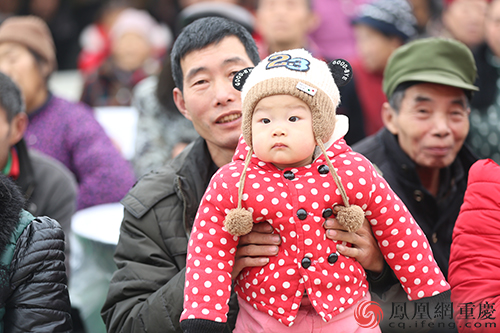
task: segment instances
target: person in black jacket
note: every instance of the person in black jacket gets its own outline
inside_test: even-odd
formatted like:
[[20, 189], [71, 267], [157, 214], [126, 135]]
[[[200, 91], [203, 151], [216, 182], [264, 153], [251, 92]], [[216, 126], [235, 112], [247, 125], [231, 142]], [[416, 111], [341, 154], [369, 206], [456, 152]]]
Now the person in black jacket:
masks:
[[72, 332], [71, 312], [64, 261], [64, 234], [60, 226], [56, 221], [46, 217], [35, 218], [28, 212], [22, 209], [24, 205], [24, 198], [15, 184], [6, 175], [0, 175], [0, 332]]

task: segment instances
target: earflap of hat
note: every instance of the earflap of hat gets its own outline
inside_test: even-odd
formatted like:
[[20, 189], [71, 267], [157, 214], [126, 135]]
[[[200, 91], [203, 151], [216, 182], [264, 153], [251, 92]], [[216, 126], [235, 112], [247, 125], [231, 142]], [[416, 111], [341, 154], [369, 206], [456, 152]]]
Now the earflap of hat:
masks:
[[337, 59], [327, 64], [331, 72], [334, 79], [336, 85], [340, 87], [346, 85], [352, 79], [353, 73], [351, 65], [346, 60], [342, 59]]
[[252, 71], [254, 67], [247, 67], [237, 72], [233, 78], [232, 83], [233, 86], [236, 90], [241, 91], [247, 79]]

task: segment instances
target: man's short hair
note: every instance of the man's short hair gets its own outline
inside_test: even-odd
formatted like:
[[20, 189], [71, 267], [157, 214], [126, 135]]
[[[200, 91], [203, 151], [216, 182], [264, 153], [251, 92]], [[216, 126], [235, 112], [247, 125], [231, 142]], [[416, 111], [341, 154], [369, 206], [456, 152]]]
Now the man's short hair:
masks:
[[260, 60], [256, 44], [249, 32], [244, 27], [237, 23], [227, 19], [218, 17], [208, 17], [197, 20], [190, 24], [181, 32], [173, 46], [171, 53], [172, 74], [175, 84], [183, 92], [183, 75], [180, 61], [189, 53], [193, 51], [202, 49], [212, 44], [218, 43], [227, 36], [234, 36], [238, 38], [244, 46], [247, 54], [251, 61], [256, 65]]
[[0, 108], [6, 112], [8, 122], [10, 123], [16, 115], [25, 111], [25, 107], [22, 95], [20, 90], [16, 84], [6, 75], [0, 72]]

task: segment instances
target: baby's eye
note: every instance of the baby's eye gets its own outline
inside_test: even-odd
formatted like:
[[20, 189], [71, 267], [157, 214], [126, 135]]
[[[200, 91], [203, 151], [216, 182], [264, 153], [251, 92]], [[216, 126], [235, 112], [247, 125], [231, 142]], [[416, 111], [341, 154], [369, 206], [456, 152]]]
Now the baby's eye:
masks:
[[295, 122], [299, 120], [300, 119], [296, 116], [291, 116], [289, 119], [290, 122]]
[[260, 121], [265, 124], [266, 124], [270, 123], [270, 119], [266, 118], [264, 118]]

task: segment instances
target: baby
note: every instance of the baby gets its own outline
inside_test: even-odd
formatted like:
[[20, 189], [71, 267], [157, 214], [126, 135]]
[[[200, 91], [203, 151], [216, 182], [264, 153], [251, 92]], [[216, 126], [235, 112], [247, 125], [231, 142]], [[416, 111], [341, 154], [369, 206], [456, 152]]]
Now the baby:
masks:
[[340, 99], [337, 85], [348, 76], [344, 61], [335, 61], [328, 65], [301, 48], [272, 54], [252, 70], [246, 69], [235, 77], [234, 86], [242, 86], [242, 136], [232, 162], [222, 167], [213, 177], [201, 202], [194, 224], [188, 247], [184, 308], [181, 318], [181, 327], [187, 332], [222, 332], [225, 326], [229, 299], [232, 287], [231, 273], [239, 237], [252, 229], [244, 223], [248, 214], [255, 223], [267, 220], [282, 239], [278, 255], [271, 258], [265, 267], [246, 267], [233, 283], [240, 307], [235, 332], [312, 332], [312, 327], [357, 332], [361, 330], [354, 318], [355, 305], [370, 298], [365, 271], [357, 261], [336, 252], [336, 242], [326, 238], [322, 222], [333, 213], [332, 207], [339, 205], [361, 208], [368, 219], [385, 259], [399, 279], [410, 300], [436, 296], [450, 288], [434, 259], [426, 238], [404, 205], [366, 158], [352, 151], [343, 139], [348, 127], [346, 117], [334, 115]]

